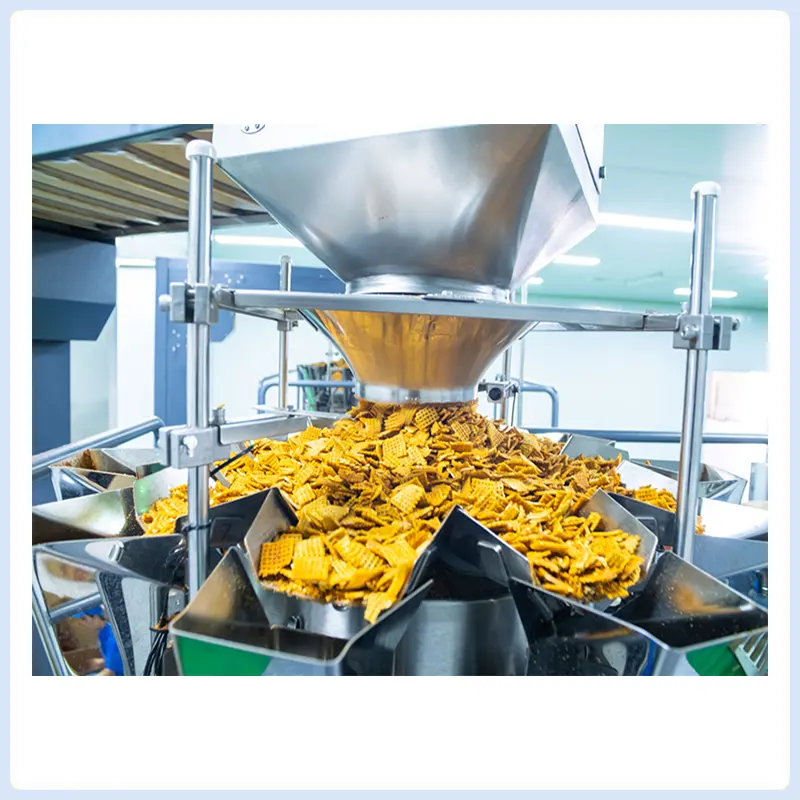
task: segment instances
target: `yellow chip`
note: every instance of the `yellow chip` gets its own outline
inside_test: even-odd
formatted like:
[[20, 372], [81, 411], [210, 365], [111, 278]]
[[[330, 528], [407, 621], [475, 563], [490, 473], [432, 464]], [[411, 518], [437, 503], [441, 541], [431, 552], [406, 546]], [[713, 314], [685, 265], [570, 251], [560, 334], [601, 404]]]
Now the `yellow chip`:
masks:
[[377, 434], [381, 432], [382, 428], [382, 423], [380, 419], [372, 418], [365, 418], [361, 421], [368, 434]]
[[366, 622], [374, 623], [382, 612], [387, 609], [393, 604], [393, 600], [389, 597], [387, 593], [379, 592], [372, 592], [366, 596], [366, 607], [364, 615]]
[[414, 424], [421, 429], [429, 429], [438, 419], [438, 415], [434, 409], [430, 407], [424, 407], [415, 412], [414, 419]]
[[300, 541], [296, 542], [294, 554], [295, 560], [299, 558], [316, 558], [325, 556], [325, 547], [321, 536], [315, 536], [313, 537], [304, 539]]
[[382, 453], [384, 460], [395, 460], [406, 455], [406, 447], [404, 438], [402, 434], [398, 434], [383, 441], [382, 446]]
[[389, 501], [402, 512], [409, 513], [414, 510], [425, 493], [424, 489], [418, 485], [410, 484], [406, 484], [395, 491]]
[[299, 508], [309, 503], [315, 499], [316, 495], [313, 489], [306, 484], [299, 487], [295, 492], [292, 498], [295, 505]]
[[327, 581], [330, 571], [331, 560], [329, 556], [315, 557], [299, 557], [295, 556], [292, 566], [292, 578], [296, 581], [306, 581], [318, 583], [323, 583]]
[[414, 561], [416, 557], [415, 549], [404, 539], [394, 543], [381, 546], [380, 555], [393, 567]]
[[342, 587], [347, 590], [356, 590], [364, 588], [369, 581], [383, 574], [384, 568], [378, 568], [376, 569], [357, 569]]
[[276, 540], [264, 543], [261, 549], [259, 569], [259, 577], [266, 577], [278, 574], [284, 568], [291, 564], [294, 553], [296, 541], [292, 538], [281, 538]]

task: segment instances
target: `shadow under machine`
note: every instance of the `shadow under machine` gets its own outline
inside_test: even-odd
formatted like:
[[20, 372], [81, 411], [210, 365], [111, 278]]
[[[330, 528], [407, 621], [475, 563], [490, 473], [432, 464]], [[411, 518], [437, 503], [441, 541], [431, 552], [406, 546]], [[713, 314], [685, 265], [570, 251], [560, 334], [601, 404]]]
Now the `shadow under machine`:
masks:
[[[669, 674], [684, 654], [708, 659], [745, 650], [759, 669], [766, 659], [766, 512], [739, 505], [735, 476], [721, 476], [700, 463], [707, 353], [729, 347], [737, 321], [710, 313], [717, 186], [695, 186], [692, 294], [686, 310], [669, 316], [510, 303], [514, 288], [595, 229], [601, 183], [602, 125], [478, 125], [397, 131], [251, 124], [215, 127], [213, 141], [190, 143], [190, 246], [187, 282], [172, 285], [162, 307], [188, 328], [187, 424], [160, 431], [159, 467], [122, 485], [108, 481], [98, 491], [35, 510], [34, 531], [49, 524], [50, 536], [33, 549], [36, 571], [50, 558], [83, 565], [109, 608], [131, 674], [140, 674], [153, 646], [152, 618], [168, 608], [174, 670], [183, 674]], [[457, 506], [449, 514], [416, 562], [400, 601], [369, 625], [360, 606], [340, 607], [270, 591], [257, 579], [260, 547], [297, 521], [277, 489], [210, 508], [207, 494], [214, 467], [247, 442], [331, 425], [337, 416], [286, 411], [286, 347], [291, 326], [306, 321], [329, 337], [353, 371], [357, 398], [390, 404], [462, 403], [474, 400], [488, 368], [520, 336], [541, 331], [661, 331], [668, 345], [687, 350], [687, 382], [680, 468], [676, 473], [633, 462], [612, 443], [577, 435], [562, 438], [564, 455], [620, 457], [619, 473], [628, 489], [649, 486], [670, 489], [679, 501], [674, 513], [621, 495], [596, 492], [585, 508], [608, 523], [639, 536], [643, 577], [625, 600], [585, 604], [548, 592], [532, 578], [526, 559]], [[288, 262], [280, 291], [252, 291], [210, 285], [211, 172], [214, 161], [348, 286], [344, 295], [291, 292]], [[280, 407], [254, 419], [230, 421], [209, 406], [209, 330], [221, 308], [277, 322], [282, 363]], [[173, 536], [140, 537], [136, 519], [156, 500], [178, 484], [188, 483], [188, 513]], [[64, 504], [104, 505], [119, 525], [82, 538], [88, 511], [75, 515]], [[37, 602], [34, 574], [34, 610], [44, 639], [53, 625]], [[706, 525], [704, 535], [694, 533], [698, 512]], [[708, 475], [728, 483], [708, 490]], [[508, 386], [491, 385], [504, 403]]]

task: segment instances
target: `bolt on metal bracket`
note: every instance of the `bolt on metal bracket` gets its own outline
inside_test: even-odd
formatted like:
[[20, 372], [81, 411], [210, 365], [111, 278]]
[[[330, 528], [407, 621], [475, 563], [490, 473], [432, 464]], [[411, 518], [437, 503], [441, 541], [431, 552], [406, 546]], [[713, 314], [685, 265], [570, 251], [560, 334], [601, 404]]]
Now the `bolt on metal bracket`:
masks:
[[739, 327], [738, 320], [729, 316], [695, 315], [684, 312], [678, 317], [677, 329], [673, 337], [673, 348], [691, 350], [729, 350], [731, 345], [731, 333]]
[[214, 295], [215, 288], [208, 284], [191, 285], [185, 282], [170, 283], [168, 295], [160, 295], [159, 300], [159, 306], [160, 310], [169, 312], [171, 322], [184, 324], [193, 323], [210, 325], [218, 322], [218, 307]]

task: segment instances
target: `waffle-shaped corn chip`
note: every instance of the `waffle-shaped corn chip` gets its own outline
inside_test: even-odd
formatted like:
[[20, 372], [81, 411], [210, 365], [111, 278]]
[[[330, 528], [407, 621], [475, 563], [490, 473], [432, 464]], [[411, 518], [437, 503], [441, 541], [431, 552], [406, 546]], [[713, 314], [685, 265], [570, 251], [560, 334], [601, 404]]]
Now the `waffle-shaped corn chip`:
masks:
[[406, 541], [400, 540], [392, 544], [382, 545], [377, 552], [381, 556], [393, 567], [414, 561], [416, 556], [415, 549]]
[[299, 508], [309, 503], [315, 499], [316, 495], [313, 489], [305, 483], [296, 490], [292, 498], [295, 506]]
[[[616, 469], [618, 462], [595, 457], [570, 459], [560, 453], [561, 444], [486, 419], [477, 413], [474, 404], [399, 407], [359, 401], [358, 407], [328, 430], [312, 427], [283, 441], [255, 442], [251, 457], [241, 457], [220, 468], [219, 475], [228, 486], [218, 482], [209, 489], [212, 506], [271, 487], [279, 488], [292, 503], [299, 519], [294, 529], [275, 540], [274, 553], [282, 552], [281, 558], [261, 554], [273, 574], [263, 576], [269, 588], [329, 602], [371, 602], [372, 618], [402, 593], [399, 576], [427, 546], [455, 504], [496, 533], [530, 561], [532, 578], [554, 590], [581, 600], [621, 596], [642, 576], [637, 537], [603, 528], [599, 515], [576, 516], [597, 489], [621, 493], [674, 510], [675, 498], [669, 493], [649, 487], [626, 490]], [[176, 488], [141, 517], [148, 535], [173, 532], [176, 518], [187, 513], [186, 486]], [[375, 575], [361, 589], [348, 588], [348, 581], [358, 572]], [[323, 565], [312, 560], [330, 558], [327, 578], [321, 579]]]
[[261, 549], [259, 569], [259, 577], [264, 578], [277, 574], [283, 569], [291, 564], [293, 558], [296, 541], [293, 537], [291, 538], [280, 538], [276, 540], [264, 543]]
[[381, 592], [372, 592], [366, 596], [365, 620], [369, 622], [374, 623], [381, 613], [393, 605], [394, 600], [387, 593]]
[[407, 484], [398, 488], [390, 498], [390, 502], [402, 512], [407, 514], [414, 510], [419, 502], [425, 494], [425, 490], [420, 486], [412, 484]]
[[325, 556], [325, 547], [321, 536], [315, 536], [310, 538], [299, 540], [295, 545], [294, 560], [308, 558], [320, 558]]
[[329, 556], [313, 557], [298, 557], [296, 554], [292, 566], [292, 579], [299, 582], [306, 582], [323, 583], [327, 581], [330, 571], [331, 560]]
[[386, 431], [393, 430], [398, 430], [405, 425], [406, 414], [401, 410], [399, 409], [389, 414], [385, 421], [384, 428]]
[[370, 569], [361, 568], [354, 571], [353, 573], [342, 586], [345, 590], [354, 590], [363, 589], [370, 582], [384, 573], [384, 568], [379, 567]]
[[372, 418], [367, 417], [362, 419], [362, 423], [365, 429], [368, 434], [379, 434], [382, 429], [382, 423], [380, 419]]
[[435, 410], [429, 406], [425, 406], [416, 411], [413, 420], [416, 426], [425, 431], [438, 421], [438, 416]]
[[382, 446], [382, 453], [384, 461], [390, 462], [395, 461], [399, 458], [406, 455], [406, 448], [405, 441], [401, 433], [384, 440]]

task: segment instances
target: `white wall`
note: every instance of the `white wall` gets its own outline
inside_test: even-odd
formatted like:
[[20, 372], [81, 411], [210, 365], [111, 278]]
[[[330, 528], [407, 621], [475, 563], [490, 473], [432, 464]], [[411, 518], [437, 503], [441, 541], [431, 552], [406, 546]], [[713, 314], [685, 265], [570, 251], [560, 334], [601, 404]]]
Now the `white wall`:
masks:
[[115, 344], [117, 336], [117, 313], [115, 309], [111, 314], [98, 339], [93, 341], [71, 341], [70, 346], [70, 440], [74, 442], [115, 427], [118, 405], [116, 393], [116, 359]]
[[[154, 415], [155, 329], [156, 272], [154, 268], [121, 267], [117, 271], [117, 284], [118, 288], [117, 309], [118, 322], [117, 327], [116, 354], [118, 367], [117, 384], [117, 425], [122, 427], [134, 424]], [[129, 444], [133, 446], [151, 446], [153, 437], [148, 435]]]

